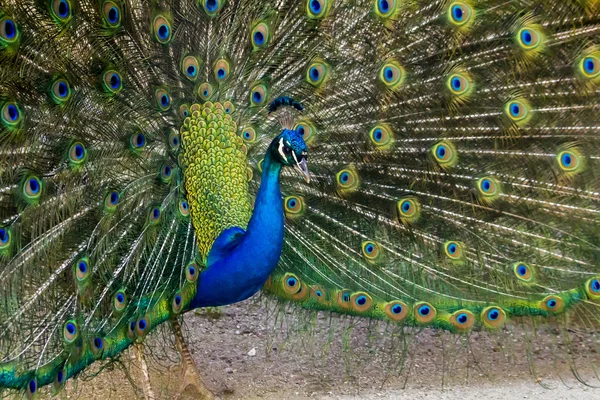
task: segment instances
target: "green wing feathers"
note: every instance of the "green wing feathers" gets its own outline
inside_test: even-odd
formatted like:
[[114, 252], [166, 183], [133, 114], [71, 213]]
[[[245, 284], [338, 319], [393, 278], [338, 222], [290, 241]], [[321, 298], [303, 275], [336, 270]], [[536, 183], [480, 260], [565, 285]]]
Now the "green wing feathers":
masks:
[[[248, 185], [247, 164], [241, 137], [236, 134], [236, 124], [230, 116], [232, 109], [226, 104], [206, 102], [202, 110], [197, 104], [190, 108], [191, 116], [186, 119], [182, 129], [182, 141], [187, 150], [181, 157], [181, 166], [186, 169], [185, 177], [186, 191], [189, 195], [191, 213], [194, 227], [198, 237], [197, 242], [200, 255], [205, 258], [218, 235], [227, 227], [235, 226], [245, 228], [251, 216], [250, 200], [248, 194]], [[222, 210], [229, 210], [225, 214]]]

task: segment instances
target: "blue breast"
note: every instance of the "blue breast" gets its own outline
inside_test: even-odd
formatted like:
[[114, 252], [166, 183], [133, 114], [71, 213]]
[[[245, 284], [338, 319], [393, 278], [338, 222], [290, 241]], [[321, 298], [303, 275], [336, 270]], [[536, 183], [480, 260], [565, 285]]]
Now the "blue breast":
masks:
[[281, 169], [281, 164], [271, 162], [270, 157], [265, 157], [261, 185], [255, 201], [254, 211], [246, 231], [238, 227], [233, 227], [221, 233], [215, 242], [208, 256], [208, 267], [201, 275], [198, 282], [197, 293], [189, 308], [227, 305], [247, 299], [256, 293], [263, 285], [278, 263], [283, 248], [284, 226], [283, 208], [279, 180], [279, 173]]

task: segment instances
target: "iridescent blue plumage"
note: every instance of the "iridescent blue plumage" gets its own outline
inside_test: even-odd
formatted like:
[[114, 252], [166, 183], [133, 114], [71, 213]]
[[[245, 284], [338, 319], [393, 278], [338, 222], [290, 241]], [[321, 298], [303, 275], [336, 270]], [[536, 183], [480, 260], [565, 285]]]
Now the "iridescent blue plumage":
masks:
[[283, 166], [296, 166], [306, 159], [308, 150], [300, 134], [293, 130], [285, 130], [271, 142], [266, 152], [262, 166], [261, 184], [254, 205], [254, 211], [245, 231], [237, 226], [223, 232], [215, 241], [208, 256], [207, 268], [201, 273], [196, 294], [189, 308], [217, 306], [235, 303], [247, 299], [259, 290], [277, 265], [282, 251], [284, 235], [284, 222], [283, 205], [281, 200], [280, 175]]

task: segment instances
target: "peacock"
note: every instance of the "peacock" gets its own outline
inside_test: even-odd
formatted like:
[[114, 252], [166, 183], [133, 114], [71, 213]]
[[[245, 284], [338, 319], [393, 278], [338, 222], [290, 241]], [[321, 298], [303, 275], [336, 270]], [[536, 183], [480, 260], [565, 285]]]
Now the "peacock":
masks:
[[192, 364], [178, 321], [188, 310], [238, 303], [261, 291], [268, 297], [306, 309], [380, 320], [400, 326], [438, 329], [460, 336], [475, 330], [491, 335], [504, 329], [509, 321], [532, 321], [523, 325], [533, 333], [542, 322], [561, 332], [579, 328], [598, 342], [600, 311], [600, 6], [599, 0], [2, 0], [0, 7], [0, 393], [22, 393], [29, 398], [58, 392], [95, 362], [117, 360], [131, 346], [141, 346], [146, 336], [162, 324], [171, 324], [185, 363]]

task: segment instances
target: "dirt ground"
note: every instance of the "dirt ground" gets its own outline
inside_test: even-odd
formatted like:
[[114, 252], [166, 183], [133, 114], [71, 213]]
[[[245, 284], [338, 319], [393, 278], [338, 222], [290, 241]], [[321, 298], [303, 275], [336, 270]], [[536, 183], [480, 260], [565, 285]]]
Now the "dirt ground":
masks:
[[[427, 329], [403, 331], [394, 326], [366, 320], [284, 310], [269, 302], [251, 300], [240, 304], [198, 314], [190, 313], [184, 317], [184, 328], [192, 356], [208, 387], [221, 399], [458, 399], [462, 400], [527, 399], [600, 399], [600, 382], [590, 366], [600, 364], [600, 354], [596, 353], [594, 339], [576, 332], [563, 333], [542, 327], [534, 337], [527, 326], [509, 326], [499, 336], [473, 332], [469, 337], [459, 337]], [[63, 398], [108, 399], [126, 399], [145, 398], [143, 373], [137, 361], [123, 369], [115, 365], [93, 378], [70, 382]], [[172, 336], [165, 330], [150, 336], [145, 351], [152, 391], [156, 399], [176, 398], [181, 378], [177, 356], [172, 349]], [[194, 390], [187, 390], [182, 398], [199, 398]], [[575, 378], [572, 369], [585, 384]]]

